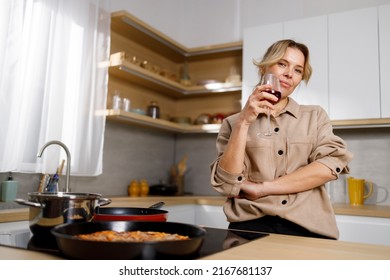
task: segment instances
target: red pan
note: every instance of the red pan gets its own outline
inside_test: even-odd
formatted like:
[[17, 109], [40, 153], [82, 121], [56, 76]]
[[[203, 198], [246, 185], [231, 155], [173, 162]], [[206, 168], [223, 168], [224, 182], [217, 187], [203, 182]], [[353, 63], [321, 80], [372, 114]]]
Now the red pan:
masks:
[[[196, 258], [204, 239], [206, 232], [203, 228], [196, 226], [187, 224], [170, 222], [151, 222], [129, 221], [114, 221], [110, 222], [95, 222], [59, 225], [50, 231], [55, 237], [60, 251], [67, 257], [73, 259], [105, 259], [109, 260], [122, 259], [142, 259], [146, 260], [161, 259], [186, 259]], [[160, 241], [138, 242], [112, 242], [90, 241], [78, 239], [74, 235], [81, 234], [86, 234], [104, 230], [125, 231], [153, 231], [179, 234], [188, 236], [191, 239], [176, 241]]]
[[94, 221], [152, 221], [165, 222], [167, 221], [168, 211], [159, 209], [156, 209], [163, 206], [164, 204], [162, 201], [153, 205], [148, 208], [121, 207], [100, 207], [96, 209], [94, 216]]

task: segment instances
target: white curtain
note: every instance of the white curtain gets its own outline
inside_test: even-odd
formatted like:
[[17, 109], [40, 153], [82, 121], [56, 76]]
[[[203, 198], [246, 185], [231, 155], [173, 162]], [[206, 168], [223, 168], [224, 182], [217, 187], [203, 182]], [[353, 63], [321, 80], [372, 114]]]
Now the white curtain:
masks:
[[37, 158], [38, 151], [48, 141], [59, 140], [67, 146], [71, 154], [71, 175], [95, 176], [102, 173], [102, 164], [105, 122], [105, 117], [102, 113], [106, 107], [108, 75], [107, 62], [109, 58], [110, 34], [110, 25], [109, 0], [2, 0], [0, 12], [0, 172], [25, 172], [54, 173], [62, 159], [66, 159], [64, 151], [59, 145], [50, 146], [44, 151], [42, 159]]

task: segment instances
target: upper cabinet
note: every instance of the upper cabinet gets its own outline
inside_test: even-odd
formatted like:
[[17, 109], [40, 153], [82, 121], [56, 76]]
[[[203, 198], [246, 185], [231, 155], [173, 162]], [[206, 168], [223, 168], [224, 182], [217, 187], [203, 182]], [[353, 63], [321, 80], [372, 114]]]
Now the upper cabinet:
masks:
[[284, 23], [284, 37], [290, 39], [296, 40], [298, 42], [304, 42], [308, 47], [310, 51], [310, 62], [314, 70], [308, 84], [303, 82], [294, 92], [292, 96], [298, 103], [307, 105], [310, 104], [316, 104], [321, 106], [329, 113], [328, 69], [328, 62], [327, 55], [328, 51], [327, 47], [328, 43], [327, 32], [327, 16], [316, 17], [291, 21]]
[[302, 83], [291, 96], [301, 104], [317, 104], [322, 106], [328, 113], [335, 127], [340, 128], [376, 126], [388, 126], [390, 122], [390, 78], [390, 51], [390, 4], [379, 7], [375, 7], [285, 22], [269, 25], [248, 28], [244, 30], [243, 93], [243, 98], [247, 99], [251, 91], [246, 89], [247, 83], [252, 84], [258, 78], [256, 70], [251, 61], [260, 58], [265, 52], [267, 47], [274, 42], [281, 39], [292, 39], [307, 44], [310, 50], [310, 60], [313, 67], [313, 74], [308, 84]]
[[309, 47], [311, 56], [310, 59], [314, 72], [308, 84], [302, 83], [294, 92], [292, 96], [295, 100], [301, 104], [316, 104], [320, 105], [329, 112], [328, 104], [329, 100], [328, 93], [328, 71], [327, 48], [327, 16], [316, 17], [275, 24], [249, 28], [244, 31], [243, 82], [243, 98], [247, 99], [251, 93], [253, 86], [257, 83], [259, 79], [256, 67], [252, 63], [253, 59], [261, 59], [269, 46], [278, 40], [283, 39], [292, 39], [299, 42], [303, 42]]
[[257, 71], [257, 67], [253, 64], [253, 60], [261, 59], [263, 55], [266, 51], [269, 46], [274, 42], [282, 38], [283, 34], [283, 25], [279, 23], [278, 24], [274, 24], [255, 27], [245, 29], [243, 33], [243, 39], [244, 43], [243, 48], [243, 78], [242, 101], [242, 108], [244, 105], [248, 98], [259, 81], [259, 76]]
[[[121, 95], [131, 100], [131, 107], [139, 112], [146, 111], [146, 108], [151, 101], [158, 101], [161, 112], [161, 119], [153, 119], [146, 116], [140, 116], [133, 112], [124, 112], [120, 110], [109, 110], [109, 118], [117, 118], [131, 123], [140, 124], [176, 132], [217, 132], [215, 123], [207, 126], [201, 125], [193, 126], [195, 118], [202, 114], [210, 115], [219, 113], [225, 115], [240, 111], [242, 60], [242, 42], [233, 43], [193, 48], [187, 48], [175, 41], [128, 13], [121, 11], [112, 14], [111, 23], [111, 55], [109, 73], [109, 88], [108, 109], [112, 108], [110, 101], [115, 91], [120, 91]], [[191, 119], [190, 126], [171, 122], [171, 118]]]
[[330, 118], [335, 120], [380, 118], [380, 97], [378, 39], [378, 30], [377, 7], [357, 10], [329, 15], [329, 81], [330, 103]]
[[381, 95], [381, 118], [390, 118], [390, 55], [390, 5], [386, 5], [378, 7], [379, 19], [379, 40], [380, 62], [380, 73]]

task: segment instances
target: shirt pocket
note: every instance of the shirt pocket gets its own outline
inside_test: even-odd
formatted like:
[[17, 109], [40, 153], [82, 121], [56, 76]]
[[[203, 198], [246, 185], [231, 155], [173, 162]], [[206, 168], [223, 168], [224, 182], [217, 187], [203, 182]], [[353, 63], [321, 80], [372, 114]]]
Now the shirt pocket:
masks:
[[315, 141], [315, 136], [306, 136], [304, 137], [292, 137], [287, 139], [287, 147], [288, 151], [287, 156], [287, 173], [290, 173], [310, 163], [309, 160], [311, 153], [312, 153]]
[[255, 140], [247, 142], [246, 151], [246, 160], [245, 158], [247, 169], [246, 176], [249, 181], [256, 182], [262, 182], [274, 179], [275, 169], [275, 159], [272, 152], [273, 150], [273, 142], [269, 139], [263, 139], [259, 138]]

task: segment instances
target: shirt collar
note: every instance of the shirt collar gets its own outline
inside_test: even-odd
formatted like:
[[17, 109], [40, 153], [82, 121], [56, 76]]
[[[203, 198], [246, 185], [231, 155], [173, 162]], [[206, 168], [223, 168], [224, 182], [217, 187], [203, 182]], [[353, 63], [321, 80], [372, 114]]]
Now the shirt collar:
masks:
[[283, 113], [287, 112], [296, 118], [298, 118], [299, 110], [299, 105], [295, 100], [290, 97], [288, 97], [288, 103], [282, 112]]

